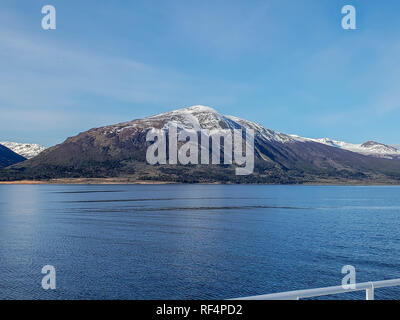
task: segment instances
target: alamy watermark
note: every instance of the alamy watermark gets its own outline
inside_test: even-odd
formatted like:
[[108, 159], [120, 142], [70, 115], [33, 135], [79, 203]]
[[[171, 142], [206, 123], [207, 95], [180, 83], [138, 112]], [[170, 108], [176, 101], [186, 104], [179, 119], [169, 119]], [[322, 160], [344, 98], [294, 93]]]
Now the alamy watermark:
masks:
[[356, 270], [354, 266], [350, 265], [345, 265], [344, 267], [343, 265], [341, 272], [342, 274], [346, 274], [342, 280], [342, 288], [346, 290], [352, 289], [356, 289]]
[[350, 30], [348, 29], [355, 30], [356, 28], [356, 10], [354, 6], [350, 5], [345, 5], [344, 7], [343, 5], [341, 12], [346, 15], [342, 18], [342, 28], [345, 30]]
[[56, 288], [56, 271], [54, 266], [50, 265], [46, 265], [42, 268], [41, 273], [45, 275], [42, 279], [41, 285], [44, 290], [50, 290], [48, 289], [55, 290]]
[[[356, 8], [352, 5], [346, 5], [342, 7], [341, 12], [344, 16], [341, 21], [342, 28], [346, 30], [356, 30]], [[52, 5], [46, 5], [42, 7], [41, 13], [45, 15], [42, 19], [41, 25], [44, 30], [56, 30], [56, 8]]]
[[[174, 165], [179, 164], [185, 165], [189, 164], [216, 165], [221, 164], [221, 156], [223, 152], [223, 164], [229, 165], [236, 164], [235, 171], [236, 175], [249, 175], [253, 173], [254, 169], [254, 130], [246, 128], [245, 133], [240, 129], [226, 130], [206, 130], [182, 129], [178, 130], [177, 126], [171, 125], [166, 129], [157, 129], [153, 128], [148, 131], [146, 137], [146, 142], [155, 142], [147, 148], [146, 157], [147, 162], [152, 165], [159, 164], [170, 164]], [[180, 146], [178, 150], [178, 143]]]
[[46, 15], [42, 18], [42, 20], [41, 24], [43, 29], [44, 30], [55, 30], [56, 28], [56, 10], [54, 6], [50, 5], [46, 5], [42, 7], [42, 14]]

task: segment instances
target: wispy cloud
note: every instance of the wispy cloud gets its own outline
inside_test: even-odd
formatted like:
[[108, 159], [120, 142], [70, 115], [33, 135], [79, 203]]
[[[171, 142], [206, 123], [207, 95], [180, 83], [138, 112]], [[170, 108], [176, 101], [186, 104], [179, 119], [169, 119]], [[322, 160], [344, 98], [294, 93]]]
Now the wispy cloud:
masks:
[[184, 81], [184, 76], [170, 70], [160, 70], [136, 61], [115, 57], [105, 57], [93, 52], [77, 51], [67, 47], [54, 45], [44, 41], [38, 41], [23, 35], [0, 31], [0, 66], [3, 75], [0, 80], [0, 98], [3, 102], [17, 107], [52, 106], [56, 105], [69, 106], [74, 103], [74, 98], [81, 94], [92, 94], [111, 98], [117, 101], [134, 103], [143, 102], [159, 102], [166, 92], [173, 92], [178, 89], [177, 82]]
[[[218, 83], [218, 78], [211, 81], [182, 73], [169, 68], [153, 66], [129, 58], [114, 56], [105, 56], [100, 53], [78, 49], [65, 43], [57, 43], [54, 39], [36, 38], [31, 35], [17, 33], [4, 29], [0, 29], [0, 68], [1, 72], [0, 83], [0, 119], [1, 133], [12, 132], [14, 122], [24, 123], [24, 128], [35, 130], [46, 127], [50, 131], [70, 126], [72, 134], [84, 118], [88, 125], [106, 124], [99, 120], [108, 118], [108, 124], [117, 119], [129, 120], [137, 116], [143, 116], [149, 113], [145, 106], [158, 105], [166, 109], [189, 104], [213, 102], [218, 103], [229, 101], [229, 93], [241, 89], [236, 85], [225, 83]], [[95, 103], [99, 103], [98, 109]]]

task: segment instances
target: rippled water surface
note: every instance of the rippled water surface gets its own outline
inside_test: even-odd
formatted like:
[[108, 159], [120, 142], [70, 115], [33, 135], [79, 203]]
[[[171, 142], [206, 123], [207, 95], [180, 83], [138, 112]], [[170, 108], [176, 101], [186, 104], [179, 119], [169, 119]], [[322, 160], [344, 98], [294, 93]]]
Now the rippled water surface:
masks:
[[[342, 284], [341, 267], [348, 264], [356, 266], [357, 282], [400, 278], [400, 187], [362, 187], [207, 185], [0, 185], [0, 299], [220, 299]], [[49, 264], [56, 268], [57, 290], [47, 292], [41, 288], [42, 267]], [[376, 289], [376, 299], [400, 299], [400, 288]], [[352, 293], [329, 298], [363, 298], [364, 293]]]

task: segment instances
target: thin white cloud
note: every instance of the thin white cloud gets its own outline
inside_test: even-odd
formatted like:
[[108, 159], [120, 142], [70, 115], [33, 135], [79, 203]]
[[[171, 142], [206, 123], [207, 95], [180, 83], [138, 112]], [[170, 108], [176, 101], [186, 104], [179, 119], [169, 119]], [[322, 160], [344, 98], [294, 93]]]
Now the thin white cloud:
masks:
[[[128, 105], [162, 105], [165, 109], [198, 103], [203, 104], [218, 104], [229, 101], [231, 93], [241, 90], [240, 86], [222, 83], [215, 80], [216, 86], [211, 81], [180, 73], [170, 69], [150, 66], [132, 59], [105, 56], [95, 52], [88, 52], [55, 42], [53, 38], [34, 38], [30, 35], [16, 33], [2, 28], [0, 34], [0, 106], [1, 117], [0, 122], [2, 135], [9, 130], [15, 133], [15, 128], [20, 126], [21, 130], [31, 130], [32, 134], [44, 128], [53, 136], [57, 130], [70, 128], [71, 134], [76, 132], [76, 128], [86, 129], [90, 126], [96, 126], [114, 123], [114, 121], [132, 120], [136, 115], [143, 116], [149, 112], [144, 110], [126, 110]], [[98, 110], [94, 110], [96, 101], [100, 103]], [[122, 119], [121, 114], [127, 118]]]
[[0, 31], [0, 66], [2, 73], [0, 80], [0, 100], [4, 103], [20, 107], [49, 106], [57, 104], [66, 105], [73, 103], [73, 97], [82, 94], [100, 95], [124, 102], [157, 102], [166, 91], [171, 92], [176, 91], [178, 83], [185, 77], [170, 70], [159, 70], [133, 60], [111, 57], [105, 57], [95, 53], [80, 51], [75, 51], [65, 47], [50, 44], [45, 41], [38, 42], [28, 37]]

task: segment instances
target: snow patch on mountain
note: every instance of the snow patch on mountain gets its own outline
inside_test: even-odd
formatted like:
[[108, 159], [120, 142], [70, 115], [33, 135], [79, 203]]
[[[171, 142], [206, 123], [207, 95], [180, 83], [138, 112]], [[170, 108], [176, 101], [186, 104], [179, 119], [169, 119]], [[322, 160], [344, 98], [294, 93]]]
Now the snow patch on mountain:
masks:
[[224, 129], [226, 124], [226, 120], [224, 116], [219, 113], [214, 109], [210, 107], [199, 105], [180, 109], [165, 113], [164, 113], [149, 117], [143, 119], [144, 122], [149, 121], [149, 122], [156, 121], [165, 121], [186, 129], [192, 129], [196, 130], [205, 129]]
[[255, 135], [264, 140], [269, 141], [274, 141], [282, 143], [287, 143], [294, 142], [294, 139], [288, 135], [269, 129], [264, 128], [264, 127], [257, 123], [232, 116], [227, 116], [227, 117], [244, 128], [253, 129], [255, 133]]
[[4, 142], [0, 142], [0, 144], [10, 149], [14, 152], [28, 159], [30, 159], [36, 156], [46, 149], [46, 148], [40, 145], [36, 144], [23, 143], [11, 142], [6, 141]]

